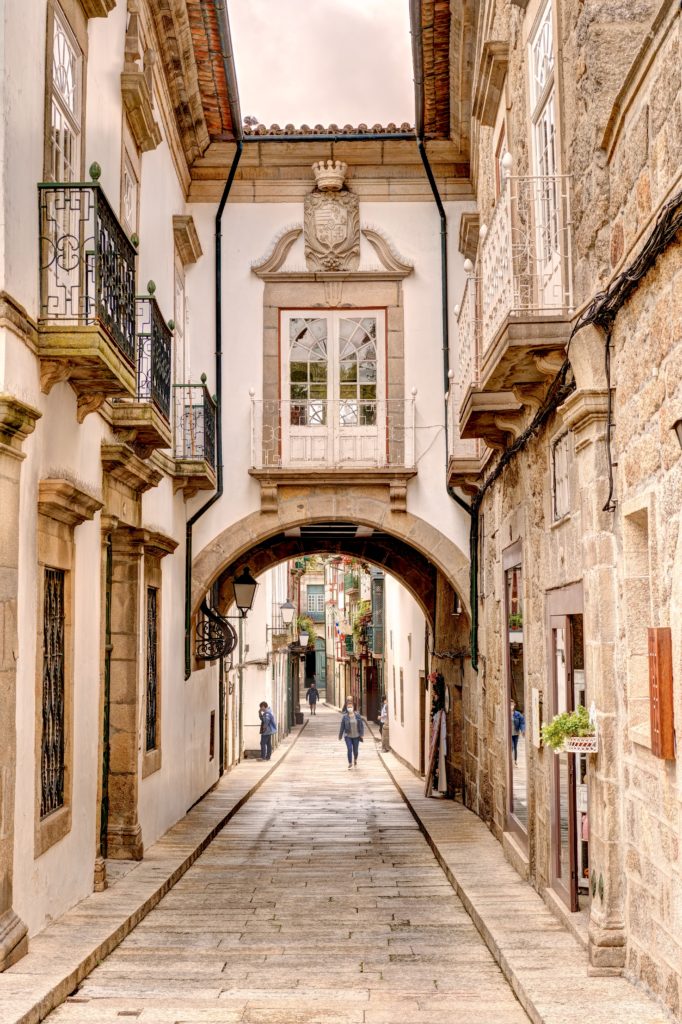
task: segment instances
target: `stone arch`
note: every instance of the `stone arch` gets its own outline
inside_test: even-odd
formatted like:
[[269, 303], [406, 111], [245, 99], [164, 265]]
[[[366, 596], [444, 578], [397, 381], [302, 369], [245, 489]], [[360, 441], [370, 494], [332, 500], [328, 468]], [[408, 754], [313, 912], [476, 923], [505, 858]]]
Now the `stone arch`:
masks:
[[428, 572], [432, 574], [431, 587], [435, 595], [436, 574], [440, 573], [459, 596], [463, 610], [470, 617], [469, 594], [469, 563], [462, 551], [442, 532], [424, 520], [408, 512], [394, 512], [386, 502], [367, 497], [356, 497], [351, 501], [341, 492], [308, 497], [292, 496], [278, 502], [277, 513], [256, 511], [222, 530], [195, 557], [192, 568], [192, 613], [196, 614], [204, 594], [223, 576], [231, 576], [237, 567], [248, 561], [253, 572], [260, 572], [297, 553], [314, 553], [313, 548], [284, 543], [284, 532], [318, 523], [350, 523], [370, 528], [381, 537], [347, 539], [335, 549], [341, 553], [354, 554], [385, 568], [401, 579], [433, 622], [433, 604], [426, 599], [425, 588], [428, 584]]

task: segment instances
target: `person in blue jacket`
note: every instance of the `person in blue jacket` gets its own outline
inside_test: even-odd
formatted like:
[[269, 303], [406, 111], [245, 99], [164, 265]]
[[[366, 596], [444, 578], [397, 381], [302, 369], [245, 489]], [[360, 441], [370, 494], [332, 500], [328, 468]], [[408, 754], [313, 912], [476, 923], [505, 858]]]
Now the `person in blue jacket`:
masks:
[[525, 735], [525, 716], [517, 709], [515, 701], [511, 699], [511, 733], [513, 761], [516, 767], [518, 764], [518, 747], [519, 735]]
[[361, 717], [356, 711], [354, 699], [350, 695], [346, 700], [339, 733], [339, 740], [345, 738], [348, 760], [348, 770], [352, 769], [353, 765], [357, 766], [359, 746], [364, 737], [364, 723]]
[[270, 760], [272, 753], [272, 736], [277, 732], [277, 727], [273, 713], [266, 701], [262, 701], [259, 707], [260, 729], [261, 760]]

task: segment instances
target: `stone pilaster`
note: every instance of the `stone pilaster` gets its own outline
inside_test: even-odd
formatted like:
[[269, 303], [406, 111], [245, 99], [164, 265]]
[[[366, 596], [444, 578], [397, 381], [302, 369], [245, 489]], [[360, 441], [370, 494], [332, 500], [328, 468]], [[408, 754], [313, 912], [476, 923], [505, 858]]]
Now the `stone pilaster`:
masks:
[[592, 895], [589, 931], [589, 950], [592, 973], [620, 973], [625, 961], [625, 950], [623, 828], [621, 803], [622, 753], [618, 732], [621, 715], [619, 690], [615, 674], [615, 647], [617, 636], [617, 554], [612, 511], [602, 511], [607, 500], [609, 467], [606, 440], [608, 425], [608, 392], [604, 369], [605, 337], [592, 325], [579, 332], [571, 342], [570, 356], [578, 388], [560, 408], [564, 421], [574, 433], [581, 513], [587, 703], [596, 703], [600, 741], [599, 754], [589, 759], [590, 841], [590, 888]]
[[27, 928], [12, 908], [13, 893], [14, 811], [16, 760], [16, 661], [18, 653], [17, 596], [19, 561], [19, 505], [21, 464], [26, 455], [21, 451], [23, 440], [33, 431], [40, 412], [10, 395], [4, 394], [0, 396], [0, 506], [3, 522], [0, 532], [0, 706], [2, 710], [0, 717], [0, 972], [10, 966], [26, 953], [28, 947]]

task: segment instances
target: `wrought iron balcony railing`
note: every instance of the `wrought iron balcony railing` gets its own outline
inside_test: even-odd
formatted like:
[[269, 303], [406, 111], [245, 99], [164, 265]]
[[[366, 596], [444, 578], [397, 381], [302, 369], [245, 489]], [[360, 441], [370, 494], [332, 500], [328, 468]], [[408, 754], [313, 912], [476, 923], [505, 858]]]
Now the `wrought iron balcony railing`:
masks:
[[49, 325], [79, 326], [102, 324], [119, 351], [132, 366], [135, 362], [135, 249], [116, 217], [98, 181], [100, 169], [94, 164], [90, 170], [93, 181], [89, 183], [43, 183], [39, 186], [40, 257], [40, 322]]
[[460, 409], [466, 389], [453, 380], [450, 387], [447, 404], [448, 426], [448, 459], [453, 460], [479, 460], [483, 457], [486, 446], [480, 438], [474, 438], [466, 439], [461, 437], [460, 430]]
[[344, 591], [346, 592], [359, 590], [359, 575], [355, 572], [349, 572], [344, 574]]
[[465, 264], [467, 277], [461, 303], [455, 309], [458, 337], [458, 375], [457, 386], [460, 398], [464, 397], [469, 386], [478, 384], [479, 366], [480, 325], [477, 313], [477, 280], [473, 273], [473, 266], [468, 259]]
[[202, 374], [202, 383], [198, 385], [188, 384], [174, 386], [175, 424], [175, 441], [174, 450], [175, 458], [181, 460], [205, 460], [215, 471], [216, 415], [216, 405], [205, 384], [206, 377]]
[[484, 358], [506, 317], [516, 316], [569, 315], [573, 305], [571, 252], [572, 248], [572, 228], [570, 204], [570, 175], [516, 177], [511, 175], [512, 161], [509, 153], [503, 159], [504, 185], [489, 226], [481, 228], [481, 240], [477, 264], [477, 275], [480, 280], [481, 358]]
[[252, 397], [251, 430], [251, 464], [254, 469], [281, 468], [391, 468], [412, 469], [415, 464], [415, 399], [377, 400], [258, 400]]
[[153, 293], [155, 289], [152, 281], [148, 283], [148, 296], [136, 296], [137, 370], [137, 400], [152, 403], [166, 420], [170, 419], [171, 375], [172, 355], [172, 329], [164, 320]]

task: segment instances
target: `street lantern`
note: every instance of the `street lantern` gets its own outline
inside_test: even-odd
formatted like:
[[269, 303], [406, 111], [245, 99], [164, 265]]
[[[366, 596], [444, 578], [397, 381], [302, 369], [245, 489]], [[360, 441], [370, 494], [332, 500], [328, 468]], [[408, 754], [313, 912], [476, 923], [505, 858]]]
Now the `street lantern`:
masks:
[[245, 566], [240, 575], [233, 579], [234, 599], [241, 616], [245, 617], [252, 607], [256, 590], [258, 585], [255, 579], [251, 575], [248, 566]]
[[283, 625], [288, 627], [292, 624], [295, 611], [294, 605], [288, 599], [286, 602], [280, 605], [280, 609]]
[[299, 634], [299, 646], [302, 648], [306, 648], [308, 644], [309, 636], [308, 632], [302, 631]]

